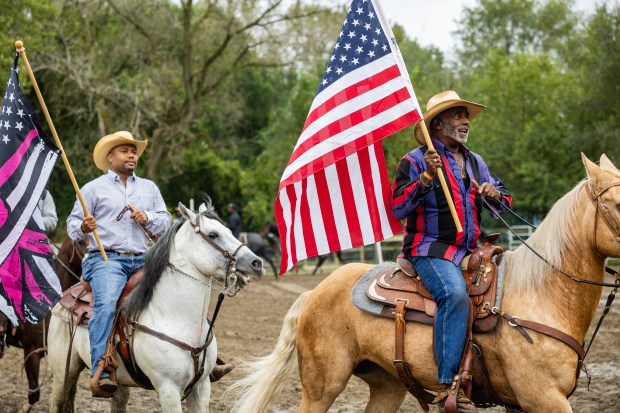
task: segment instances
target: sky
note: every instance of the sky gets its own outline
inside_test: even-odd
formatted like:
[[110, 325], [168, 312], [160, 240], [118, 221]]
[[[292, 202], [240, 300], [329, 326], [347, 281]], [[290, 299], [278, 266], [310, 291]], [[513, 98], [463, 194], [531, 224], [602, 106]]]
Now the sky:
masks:
[[[460, 19], [464, 6], [472, 6], [476, 4], [477, 0], [375, 0], [380, 2], [385, 15], [390, 23], [397, 23], [404, 27], [409, 37], [416, 40], [423, 46], [434, 45], [448, 54], [456, 47], [457, 39], [452, 33], [457, 27], [456, 20]], [[574, 11], [581, 11], [590, 13], [595, 9], [595, 5], [603, 3], [610, 4], [616, 4], [619, 0], [574, 0]], [[343, 4], [350, 1], [342, 1]]]

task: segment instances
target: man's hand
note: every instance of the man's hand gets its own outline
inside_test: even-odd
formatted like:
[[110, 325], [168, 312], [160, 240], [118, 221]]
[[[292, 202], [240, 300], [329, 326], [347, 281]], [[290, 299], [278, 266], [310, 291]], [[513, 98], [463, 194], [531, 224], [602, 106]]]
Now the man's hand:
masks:
[[92, 215], [91, 215], [84, 217], [81, 226], [81, 231], [86, 234], [91, 232], [95, 230], [97, 227], [96, 221]]
[[131, 205], [128, 205], [129, 208], [131, 212], [130, 218], [134, 219], [137, 223], [141, 225], [145, 225], [148, 221], [148, 217], [146, 213], [143, 211], [138, 210]]
[[442, 163], [441, 158], [435, 149], [429, 148], [424, 155], [426, 166], [426, 172], [433, 177], [436, 175], [436, 169], [442, 167]]
[[486, 200], [491, 201], [498, 201], [498, 203], [501, 199], [501, 196], [499, 192], [494, 186], [487, 182], [486, 182], [479, 186], [478, 193], [482, 195]]

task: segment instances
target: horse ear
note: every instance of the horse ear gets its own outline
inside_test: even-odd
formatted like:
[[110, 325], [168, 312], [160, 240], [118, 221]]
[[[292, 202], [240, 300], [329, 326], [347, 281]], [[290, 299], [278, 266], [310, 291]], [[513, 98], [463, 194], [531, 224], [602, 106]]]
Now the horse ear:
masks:
[[587, 175], [590, 180], [594, 180], [598, 175], [600, 171], [600, 168], [594, 163], [588, 159], [584, 153], [581, 153], [582, 161], [586, 169]]
[[191, 222], [195, 222], [196, 215], [190, 210], [186, 207], [180, 202], [179, 201], [178, 207], [181, 214], [187, 221]]
[[199, 214], [202, 214], [206, 212], [208, 208], [207, 207], [203, 202], [199, 207]]
[[607, 158], [606, 154], [602, 154], [600, 158], [600, 162], [599, 163], [601, 167], [601, 168], [616, 172], [618, 170], [608, 157]]

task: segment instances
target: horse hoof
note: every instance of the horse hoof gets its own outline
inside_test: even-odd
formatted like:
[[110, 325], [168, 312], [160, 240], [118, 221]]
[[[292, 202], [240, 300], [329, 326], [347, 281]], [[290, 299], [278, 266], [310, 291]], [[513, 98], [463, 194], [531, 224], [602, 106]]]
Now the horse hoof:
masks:
[[29, 405], [33, 405], [39, 401], [40, 397], [40, 392], [38, 391], [35, 393], [29, 394], [28, 397], [28, 401]]

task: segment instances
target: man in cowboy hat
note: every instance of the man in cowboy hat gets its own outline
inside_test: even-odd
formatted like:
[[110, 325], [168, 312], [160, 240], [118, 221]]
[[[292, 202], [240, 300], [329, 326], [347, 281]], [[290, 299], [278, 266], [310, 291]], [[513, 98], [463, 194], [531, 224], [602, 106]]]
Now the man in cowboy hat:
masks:
[[[434, 149], [428, 147], [425, 143], [421, 125], [417, 124], [414, 130], [415, 138], [421, 146], [406, 154], [399, 162], [392, 191], [392, 212], [397, 218], [406, 220], [401, 256], [411, 261], [423, 282], [429, 290], [437, 304], [435, 331], [435, 350], [440, 388], [434, 403], [444, 404], [454, 377], [458, 372], [466, 337], [466, 326], [468, 315], [468, 295], [459, 265], [465, 256], [475, 250], [480, 232], [480, 223], [483, 198], [490, 204], [494, 213], [503, 212], [501, 205], [512, 206], [512, 198], [500, 180], [492, 175], [482, 157], [466, 148], [471, 122], [485, 107], [479, 104], [463, 100], [453, 91], [445, 91], [434, 96], [428, 101], [424, 121], [430, 134]], [[437, 175], [437, 168], [442, 169], [463, 228], [463, 233], [458, 233]], [[460, 412], [476, 411], [475, 406], [460, 391], [457, 400]]]
[[[143, 267], [149, 234], [160, 235], [170, 226], [171, 218], [158, 188], [154, 182], [136, 176], [134, 172], [139, 158], [145, 149], [148, 142], [135, 140], [129, 132], [121, 131], [102, 137], [96, 145], [93, 154], [95, 166], [103, 172], [101, 176], [86, 184], [81, 191], [90, 215], [85, 217], [80, 201], [76, 201], [73, 209], [67, 220], [67, 232], [75, 242], [89, 234], [89, 250], [82, 263], [83, 279], [90, 283], [95, 300], [94, 313], [88, 324], [92, 365], [91, 372], [91, 389], [94, 396], [110, 397], [118, 388], [106, 370], [97, 378], [93, 379], [105, 352], [107, 339], [110, 333], [115, 315], [117, 301], [129, 277], [136, 271]], [[92, 233], [96, 228], [108, 259], [104, 260]]]

